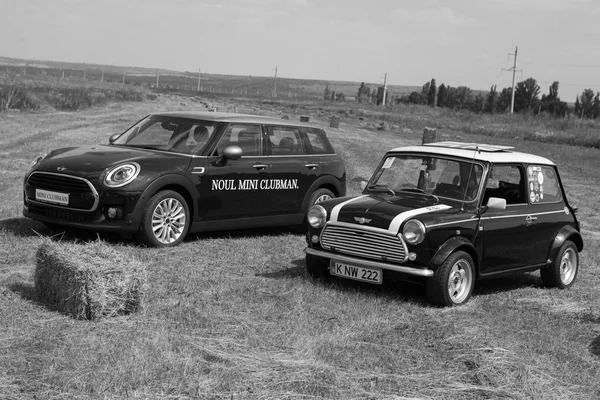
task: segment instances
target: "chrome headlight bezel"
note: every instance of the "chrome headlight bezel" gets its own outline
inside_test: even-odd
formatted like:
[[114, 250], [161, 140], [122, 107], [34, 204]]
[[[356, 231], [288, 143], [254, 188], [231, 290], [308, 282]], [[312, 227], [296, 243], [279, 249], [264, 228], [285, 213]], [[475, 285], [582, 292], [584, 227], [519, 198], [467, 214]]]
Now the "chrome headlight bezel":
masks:
[[49, 153], [44, 153], [40, 155], [33, 160], [31, 162], [28, 168], [28, 172], [30, 172], [44, 159], [45, 159], [48, 154]]
[[[117, 165], [111, 168], [106, 171], [102, 180], [103, 185], [109, 188], [118, 188], [126, 185], [130, 183], [137, 178], [141, 170], [141, 168], [139, 164], [135, 162], [128, 162], [121, 164]], [[124, 176], [120, 175], [124, 172]]]
[[322, 228], [325, 224], [327, 220], [327, 213], [326, 209], [322, 206], [317, 204], [317, 205], [312, 206], [307, 214], [307, 221], [309, 225], [313, 228], [317, 229]]
[[421, 243], [425, 238], [427, 231], [425, 225], [420, 221], [416, 219], [411, 219], [405, 223], [402, 233], [404, 240], [408, 243], [412, 245], [417, 245]]

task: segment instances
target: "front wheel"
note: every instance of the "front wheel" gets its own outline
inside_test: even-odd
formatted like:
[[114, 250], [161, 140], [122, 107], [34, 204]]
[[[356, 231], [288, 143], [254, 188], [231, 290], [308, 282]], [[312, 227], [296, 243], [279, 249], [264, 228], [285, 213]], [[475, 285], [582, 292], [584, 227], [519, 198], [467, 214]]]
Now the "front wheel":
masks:
[[185, 237], [189, 228], [190, 222], [190, 215], [188, 206], [185, 200], [179, 193], [170, 190], [166, 190], [156, 193], [150, 200], [146, 206], [142, 219], [139, 236], [140, 241], [145, 244], [152, 247], [170, 247], [175, 246], [181, 243]]
[[310, 197], [308, 202], [307, 211], [314, 205], [327, 200], [334, 198], [336, 196], [329, 189], [321, 188], [313, 192]]
[[562, 289], [572, 286], [578, 273], [578, 267], [579, 261], [577, 248], [573, 242], [567, 240], [563, 244], [552, 264], [549, 266], [540, 270], [540, 273], [543, 284], [548, 287], [556, 287]]
[[470, 298], [474, 287], [475, 277], [474, 263], [470, 255], [463, 251], [457, 251], [449, 256], [441, 266], [435, 271], [434, 276], [427, 281], [427, 293], [428, 297], [432, 303], [443, 306], [457, 306], [465, 304]]

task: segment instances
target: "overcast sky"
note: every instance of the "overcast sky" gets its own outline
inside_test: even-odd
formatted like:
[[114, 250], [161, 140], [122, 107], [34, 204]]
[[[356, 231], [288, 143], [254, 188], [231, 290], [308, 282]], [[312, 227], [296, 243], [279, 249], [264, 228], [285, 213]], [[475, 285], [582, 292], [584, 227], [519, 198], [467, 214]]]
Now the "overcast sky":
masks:
[[282, 77], [382, 83], [386, 72], [390, 84], [421, 85], [433, 78], [440, 84], [486, 90], [495, 84], [499, 89], [511, 86], [512, 72], [501, 70], [513, 67], [513, 59], [509, 56], [518, 45], [517, 82], [532, 77], [537, 80], [543, 95], [554, 80], [560, 82], [559, 93], [563, 101], [574, 102], [575, 96], [587, 87], [600, 92], [600, 0], [247, 0], [0, 0], [0, 56], [41, 60], [65, 61], [195, 71], [219, 74], [273, 76], [276, 65]]

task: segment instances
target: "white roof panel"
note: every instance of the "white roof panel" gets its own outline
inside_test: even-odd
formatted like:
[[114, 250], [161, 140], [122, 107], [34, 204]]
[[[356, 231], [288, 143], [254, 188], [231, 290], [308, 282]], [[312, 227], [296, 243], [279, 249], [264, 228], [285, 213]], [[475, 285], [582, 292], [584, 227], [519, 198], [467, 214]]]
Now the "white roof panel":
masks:
[[410, 146], [395, 148], [389, 151], [394, 152], [400, 152], [423, 153], [444, 155], [495, 163], [521, 163], [532, 164], [555, 165], [552, 161], [546, 158], [532, 154], [510, 151], [511, 147], [471, 143], [451, 142], [439, 142], [418, 146]]

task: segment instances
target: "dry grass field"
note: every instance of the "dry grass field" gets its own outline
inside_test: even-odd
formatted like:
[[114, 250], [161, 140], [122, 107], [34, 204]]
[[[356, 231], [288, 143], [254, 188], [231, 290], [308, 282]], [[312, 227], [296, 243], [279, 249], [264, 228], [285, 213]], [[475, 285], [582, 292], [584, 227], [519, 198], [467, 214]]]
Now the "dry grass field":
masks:
[[[43, 225], [22, 217], [22, 179], [33, 157], [55, 147], [109, 142], [108, 135], [125, 129], [151, 110], [194, 110], [200, 103], [176, 97], [160, 96], [154, 101], [114, 104], [77, 112], [0, 113], [0, 399], [507, 399], [600, 399], [600, 212], [597, 205], [600, 192], [600, 150], [462, 132], [438, 124], [436, 111], [398, 118], [396, 129], [384, 131], [365, 128], [365, 121], [354, 117], [343, 118], [339, 129], [327, 128], [327, 118], [313, 114], [312, 123], [325, 126], [334, 145], [346, 160], [349, 194], [359, 193], [358, 179], [368, 177], [387, 148], [419, 143], [423, 126], [438, 126], [438, 139], [507, 144], [557, 161], [570, 201], [578, 206], [585, 247], [580, 257], [581, 270], [573, 288], [562, 291], [542, 288], [538, 272], [478, 283], [471, 301], [464, 307], [443, 309], [429, 306], [420, 288], [408, 285], [376, 287], [344, 282], [313, 283], [303, 276], [304, 237], [296, 230], [266, 229], [191, 235], [181, 246], [169, 249], [144, 248], [111, 235], [101, 237], [111, 251], [146, 265], [149, 286], [140, 312], [93, 322], [76, 320], [47, 308], [36, 296], [33, 279], [36, 252], [49, 233]], [[54, 239], [65, 247], [99, 239], [94, 233], [70, 232]], [[296, 119], [304, 110], [278, 109]]]

